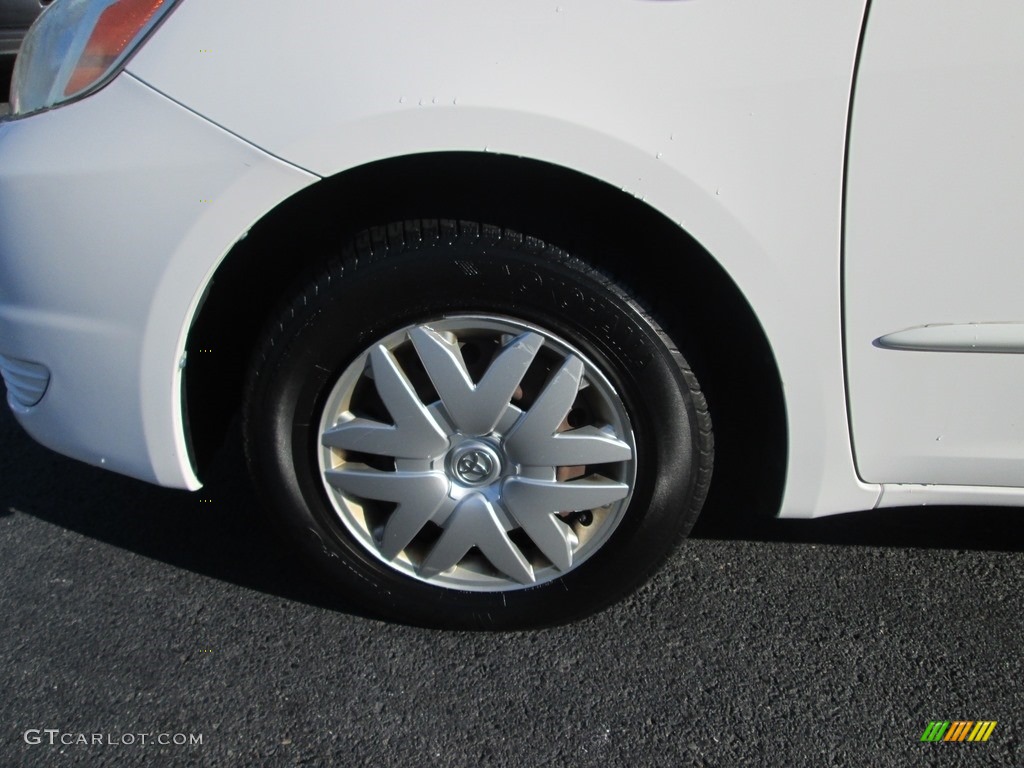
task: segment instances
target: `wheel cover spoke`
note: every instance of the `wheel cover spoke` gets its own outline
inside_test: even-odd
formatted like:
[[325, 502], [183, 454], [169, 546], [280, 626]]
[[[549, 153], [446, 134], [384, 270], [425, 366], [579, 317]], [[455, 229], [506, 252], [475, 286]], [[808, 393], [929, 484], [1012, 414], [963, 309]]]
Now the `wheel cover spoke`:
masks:
[[[475, 591], [503, 591], [543, 583], [571, 571], [605, 544], [628, 507], [635, 475], [635, 450], [629, 416], [613, 386], [585, 355], [549, 331], [505, 317], [470, 315], [449, 317], [395, 331], [368, 350], [344, 371], [327, 400], [320, 426], [321, 475], [338, 519], [364, 548], [400, 573], [436, 586]], [[463, 344], [480, 344], [479, 349], [496, 350], [474, 381], [463, 353]], [[394, 423], [367, 418], [361, 402], [373, 392]]]
[[519, 463], [531, 466], [564, 466], [602, 463], [628, 460], [633, 452], [629, 445], [600, 429], [590, 426], [559, 433], [559, 427], [564, 423], [579, 390], [583, 372], [583, 364], [577, 357], [570, 357], [549, 381], [535, 404], [520, 420], [508, 436], [506, 446], [510, 456]]
[[542, 481], [527, 478], [511, 478], [504, 483], [502, 497], [504, 505], [544, 554], [559, 570], [566, 571], [571, 567], [573, 548], [578, 542], [571, 528], [556, 513], [595, 509], [625, 498], [629, 492], [629, 486], [597, 476], [566, 483]]
[[509, 538], [491, 503], [480, 493], [474, 493], [467, 497], [456, 507], [443, 534], [421, 566], [420, 573], [427, 578], [454, 567], [472, 547], [476, 546], [481, 552], [496, 568], [522, 584], [532, 584], [535, 580], [532, 567]]
[[448, 481], [444, 474], [439, 472], [384, 472], [367, 468], [363, 469], [347, 469], [326, 470], [325, 477], [331, 486], [355, 497], [376, 499], [398, 503], [386, 524], [380, 550], [385, 559], [392, 560], [402, 551], [439, 509], [447, 493]]
[[467, 369], [458, 345], [446, 340], [435, 331], [418, 327], [410, 331], [410, 337], [443, 405], [457, 429], [468, 434], [483, 435], [493, 430], [505, 412], [517, 388], [543, 342], [543, 337], [535, 333], [523, 333], [508, 343], [491, 364], [479, 383], [474, 384]]
[[394, 421], [393, 425], [360, 418], [353, 418], [323, 433], [323, 443], [331, 447], [399, 458], [419, 458], [438, 454], [448, 448], [448, 441], [443, 431], [419, 399], [413, 387], [390, 351], [379, 345], [370, 352], [371, 365], [378, 393]]

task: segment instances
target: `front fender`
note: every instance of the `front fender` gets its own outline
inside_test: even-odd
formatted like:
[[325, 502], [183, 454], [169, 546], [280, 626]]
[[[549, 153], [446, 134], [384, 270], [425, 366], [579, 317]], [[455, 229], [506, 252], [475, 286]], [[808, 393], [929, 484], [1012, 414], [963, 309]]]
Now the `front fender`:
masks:
[[501, 4], [454, 0], [427, 4], [406, 0], [372, 4], [340, 3], [334, 0], [289, 4], [244, 0], [185, 0], [129, 65], [132, 75], [264, 150], [324, 178], [379, 159], [436, 151], [498, 152], [541, 160], [589, 175], [639, 197], [684, 229], [718, 261], [746, 298], [766, 332], [780, 371], [787, 400], [790, 455], [783, 514], [805, 516], [873, 506], [878, 489], [858, 482], [853, 466], [845, 402], [840, 311], [840, 242], [843, 163], [852, 73], [865, 5], [864, 0], [706, 3], [635, 0], [566, 0], [558, 5], [537, 0]]

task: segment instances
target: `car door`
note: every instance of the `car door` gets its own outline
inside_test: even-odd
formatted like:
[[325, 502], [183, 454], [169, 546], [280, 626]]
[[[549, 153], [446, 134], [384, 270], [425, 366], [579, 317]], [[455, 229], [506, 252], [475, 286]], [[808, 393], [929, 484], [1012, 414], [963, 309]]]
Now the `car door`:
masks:
[[1024, 179], [1024, 3], [1009, 0], [972, 3], [961, 0], [875, 0], [867, 22], [854, 91], [847, 168], [844, 270], [845, 338], [852, 431], [858, 472], [868, 482], [1024, 486]]

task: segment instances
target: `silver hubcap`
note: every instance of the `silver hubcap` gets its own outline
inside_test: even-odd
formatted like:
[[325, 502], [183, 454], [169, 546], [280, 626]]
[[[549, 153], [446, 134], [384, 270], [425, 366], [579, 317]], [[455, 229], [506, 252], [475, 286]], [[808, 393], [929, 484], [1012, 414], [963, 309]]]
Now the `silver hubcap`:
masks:
[[374, 344], [344, 371], [328, 397], [319, 428], [321, 477], [338, 518], [362, 546], [393, 569], [436, 586], [479, 591], [518, 589], [555, 579], [576, 567], [603, 546], [626, 510], [635, 478], [635, 446], [628, 416], [614, 388], [589, 359], [558, 336], [531, 325], [499, 316], [455, 316], [401, 329]]

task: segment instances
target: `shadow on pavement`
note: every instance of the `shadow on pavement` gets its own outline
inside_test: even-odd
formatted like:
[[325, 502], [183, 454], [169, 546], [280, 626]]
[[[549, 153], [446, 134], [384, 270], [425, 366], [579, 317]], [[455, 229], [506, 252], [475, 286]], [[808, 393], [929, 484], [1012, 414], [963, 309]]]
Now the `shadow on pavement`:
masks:
[[[223, 450], [209, 484], [197, 494], [165, 489], [103, 471], [58, 455], [34, 443], [15, 423], [7, 408], [0, 408], [0, 517], [19, 512], [51, 524], [167, 564], [250, 589], [325, 608], [364, 615], [329, 590], [292, 555], [264, 518], [246, 477], [240, 450]], [[869, 511], [814, 520], [778, 520], [763, 508], [775, 504], [772, 493], [760, 500], [740, 485], [719, 482], [692, 534], [694, 538], [847, 545], [1001, 551], [1024, 551], [1023, 510], [1014, 508], [928, 507]]]
[[17, 425], [5, 406], [0, 409], [0, 510], [6, 515], [17, 512], [158, 561], [251, 589], [316, 606], [363, 615], [325, 587], [280, 541], [266, 521], [245, 475], [240, 451], [223, 450], [207, 487], [196, 493], [166, 489], [114, 474], [62, 457], [34, 443]]
[[734, 493], [730, 499], [712, 497], [690, 535], [695, 538], [885, 547], [996, 551], [1024, 551], [1024, 509], [1010, 507], [922, 506], [869, 510], [809, 520], [776, 518], [755, 498], [742, 498], [744, 494]]

